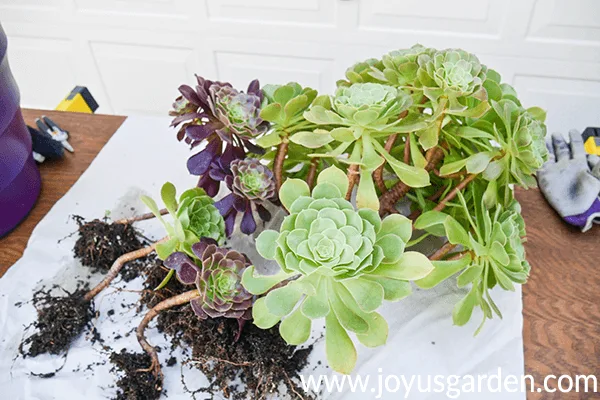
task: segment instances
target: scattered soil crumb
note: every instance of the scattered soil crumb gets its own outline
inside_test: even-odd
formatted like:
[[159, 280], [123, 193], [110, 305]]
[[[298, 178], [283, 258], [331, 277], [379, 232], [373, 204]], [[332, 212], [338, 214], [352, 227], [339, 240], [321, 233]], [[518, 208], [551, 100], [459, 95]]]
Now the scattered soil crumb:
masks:
[[[37, 320], [32, 324], [36, 332], [24, 340], [20, 345], [20, 351], [23, 356], [35, 357], [42, 353], [59, 354], [68, 349], [71, 343], [83, 330], [90, 322], [94, 316], [93, 303], [82, 301], [83, 297], [87, 291], [87, 285], [83, 286], [80, 285], [72, 294], [61, 288], [67, 296], [55, 296], [48, 290], [40, 290], [33, 294], [33, 300], [38, 316]], [[99, 338], [94, 335], [95, 340]]]
[[[189, 362], [205, 374], [211, 383], [209, 387], [200, 389], [212, 398], [224, 397], [234, 400], [267, 398], [278, 393], [280, 384], [286, 387], [289, 395], [293, 398], [313, 399], [314, 395], [304, 392], [298, 383], [297, 377], [307, 364], [312, 347], [303, 348], [287, 345], [280, 335], [277, 326], [268, 330], [263, 330], [250, 323], [246, 323], [239, 342], [233, 342], [239, 327], [236, 320], [226, 318], [202, 320], [196, 317], [188, 304], [161, 313], [157, 318], [157, 329], [171, 337], [172, 347], [192, 348], [192, 357]], [[140, 301], [150, 308], [166, 298], [190, 289], [175, 279], [171, 279], [167, 286], [158, 292], [147, 292]], [[168, 272], [159, 265], [147, 270], [149, 274], [145, 284], [146, 289], [155, 288]], [[234, 382], [242, 382], [240, 386]]]
[[159, 398], [162, 392], [158, 390], [160, 386], [156, 379], [151, 372], [139, 371], [148, 367], [151, 362], [150, 357], [144, 353], [137, 353], [127, 352], [124, 348], [120, 353], [114, 352], [110, 355], [110, 361], [116, 366], [112, 369], [113, 373], [117, 368], [125, 374], [116, 382], [118, 389], [117, 395], [113, 400], [154, 400]]
[[143, 245], [138, 238], [135, 230], [131, 224], [110, 223], [97, 219], [87, 222], [81, 216], [73, 216], [79, 226], [78, 232], [79, 236], [74, 247], [74, 254], [80, 260], [83, 265], [91, 268], [93, 272], [107, 272], [115, 260], [120, 256], [124, 254], [141, 248]]

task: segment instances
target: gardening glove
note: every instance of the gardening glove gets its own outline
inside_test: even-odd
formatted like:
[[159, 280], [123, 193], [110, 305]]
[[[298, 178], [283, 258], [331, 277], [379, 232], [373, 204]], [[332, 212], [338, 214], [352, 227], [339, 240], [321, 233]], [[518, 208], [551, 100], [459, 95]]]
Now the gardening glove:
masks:
[[540, 189], [549, 203], [567, 223], [579, 227], [584, 232], [591, 228], [595, 218], [600, 222], [600, 164], [596, 156], [591, 156], [587, 159], [582, 137], [577, 130], [571, 130], [569, 134], [570, 138], [569, 146], [560, 134], [552, 134], [552, 138], [546, 142], [549, 152], [549, 159], [542, 167], [537, 174]]

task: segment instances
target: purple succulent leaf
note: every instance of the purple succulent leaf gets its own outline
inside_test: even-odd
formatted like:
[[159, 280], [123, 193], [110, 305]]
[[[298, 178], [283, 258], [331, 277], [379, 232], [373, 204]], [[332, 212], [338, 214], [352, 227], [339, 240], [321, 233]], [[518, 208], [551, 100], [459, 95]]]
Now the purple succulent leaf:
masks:
[[179, 124], [186, 121], [195, 119], [199, 118], [203, 115], [196, 112], [191, 112], [193, 113], [188, 113], [175, 117], [171, 122], [171, 127], [177, 126]]
[[211, 166], [210, 171], [209, 169], [209, 174], [212, 179], [218, 181], [224, 181], [227, 177], [226, 173], [221, 169], [215, 166]]
[[262, 148], [254, 144], [248, 140], [247, 139], [243, 139], [243, 142], [244, 144], [248, 150], [249, 151], [255, 154], [261, 155], [265, 153], [265, 149]]
[[186, 99], [191, 103], [196, 105], [200, 105], [201, 101], [198, 95], [195, 90], [191, 87], [187, 85], [181, 85], [178, 90], [182, 95], [182, 96]]
[[219, 211], [222, 216], [226, 216], [229, 214], [233, 207], [234, 203], [234, 196], [233, 194], [229, 194], [220, 200], [214, 203], [214, 205]]
[[219, 152], [221, 143], [217, 140], [213, 140], [207, 144], [206, 148], [200, 152], [190, 157], [187, 162], [187, 167], [189, 172], [193, 175], [204, 175], [207, 171], [211, 163], [214, 158]]
[[234, 194], [233, 193], [234, 200], [233, 205], [237, 212], [246, 212], [249, 207], [249, 203], [247, 199], [238, 195]]
[[168, 268], [175, 270], [178, 278], [182, 283], [187, 285], [195, 283], [198, 274], [200, 270], [187, 255], [181, 252], [176, 252], [167, 257], [163, 264]]
[[200, 241], [192, 245], [192, 251], [198, 258], [202, 260], [206, 255], [205, 252], [210, 249], [208, 248], [213, 245], [216, 249], [217, 242], [214, 240], [210, 238], [202, 238]]
[[202, 307], [202, 311], [210, 317], [213, 318], [218, 318], [222, 316], [224, 314], [215, 310], [210, 307], [205, 303]]
[[213, 133], [214, 133], [216, 128], [214, 123], [208, 123], [204, 125], [191, 125], [186, 128], [186, 136], [196, 141], [200, 141], [204, 140], [209, 137]]
[[202, 308], [203, 302], [200, 298], [195, 298], [190, 301], [190, 303], [191, 307], [195, 314], [201, 319], [208, 319], [209, 316], [204, 312]]
[[240, 226], [240, 228], [243, 233], [248, 235], [254, 233], [256, 229], [256, 223], [253, 216], [252, 210], [250, 206], [248, 206], [243, 216]]
[[214, 197], [218, 194], [220, 186], [220, 182], [211, 178], [209, 174], [205, 174], [200, 178], [198, 182], [197, 187], [203, 188], [209, 197]]
[[237, 215], [237, 212], [230, 212], [225, 219], [225, 233], [228, 238], [230, 237], [233, 232], [235, 224], [235, 220]]
[[251, 81], [248, 87], [247, 92], [248, 93], [260, 96], [261, 93], [260, 88], [260, 84], [258, 79], [254, 79], [256, 80]]
[[263, 206], [260, 204], [255, 204], [256, 210], [258, 214], [261, 219], [262, 220], [266, 222], [270, 221], [272, 217], [270, 212]]

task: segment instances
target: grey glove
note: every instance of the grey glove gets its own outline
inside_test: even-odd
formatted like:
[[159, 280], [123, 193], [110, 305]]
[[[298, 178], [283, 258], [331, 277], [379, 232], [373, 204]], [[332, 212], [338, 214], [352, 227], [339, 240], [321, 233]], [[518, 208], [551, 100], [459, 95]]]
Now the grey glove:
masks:
[[596, 156], [586, 157], [582, 135], [576, 130], [571, 130], [569, 134], [570, 138], [569, 146], [560, 134], [552, 134], [551, 140], [546, 141], [549, 152], [549, 161], [544, 164], [537, 174], [540, 189], [550, 204], [567, 223], [579, 227], [584, 232], [591, 228], [595, 218], [600, 224], [600, 158]]

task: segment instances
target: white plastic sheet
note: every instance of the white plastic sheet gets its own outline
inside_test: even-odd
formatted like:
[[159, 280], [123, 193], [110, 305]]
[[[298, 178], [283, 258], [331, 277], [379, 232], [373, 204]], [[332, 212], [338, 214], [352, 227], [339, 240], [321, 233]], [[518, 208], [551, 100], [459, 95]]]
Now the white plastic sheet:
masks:
[[[34, 290], [57, 283], [72, 290], [78, 277], [85, 277], [90, 273], [76, 261], [72, 255], [76, 226], [69, 216], [77, 214], [89, 219], [104, 216], [108, 210], [114, 219], [145, 211], [138, 197], [142, 192], [157, 198], [162, 183], [169, 180], [181, 189], [195, 185], [196, 179], [188, 174], [185, 165], [189, 152], [186, 146], [176, 141], [167, 119], [130, 117], [107, 144], [90, 167], [73, 187], [51, 210], [33, 232], [24, 255], [0, 280], [0, 399], [18, 400], [79, 399], [94, 400], [114, 397], [116, 376], [110, 372], [109, 353], [100, 343], [91, 343], [84, 334], [76, 340], [66, 357], [44, 356], [23, 359], [18, 353], [18, 346], [25, 334], [25, 327], [35, 319], [35, 310], [29, 301]], [[481, 314], [476, 312], [467, 327], [453, 327], [451, 318], [452, 306], [467, 292], [450, 281], [432, 290], [418, 290], [408, 299], [384, 305], [382, 313], [389, 322], [390, 332], [387, 345], [376, 349], [367, 349], [358, 345], [359, 361], [354, 374], [371, 375], [367, 393], [353, 392], [346, 386], [346, 391], [320, 394], [318, 398], [370, 399], [379, 396], [378, 376], [394, 375], [410, 381], [412, 375], [418, 375], [409, 394], [401, 386], [396, 393], [382, 393], [381, 398], [437, 399], [456, 398], [457, 391], [432, 392], [438, 387], [432, 384], [428, 393], [419, 393], [417, 383], [420, 378], [422, 390], [427, 388], [427, 376], [450, 375], [496, 375], [501, 367], [503, 377], [509, 374], [519, 376], [523, 374], [522, 310], [521, 291], [511, 293], [494, 290], [492, 294], [504, 314], [504, 320], [488, 321], [480, 335], [474, 338], [473, 333], [480, 321]], [[100, 313], [94, 324], [108, 345], [117, 351], [123, 348], [140, 351], [132, 331], [142, 318], [129, 305], [134, 305], [139, 297], [137, 293], [117, 289], [137, 290], [143, 285], [140, 278], [126, 285], [119, 281], [96, 298], [96, 308]], [[188, 399], [191, 395], [183, 390], [182, 373], [189, 390], [205, 386], [208, 380], [199, 372], [180, 364], [188, 357], [178, 350], [173, 354], [180, 360], [175, 367], [164, 367], [166, 388], [169, 400]], [[495, 393], [496, 383], [490, 389], [484, 381], [481, 393], [460, 393], [459, 399], [484, 399], [521, 400], [526, 398], [524, 393]], [[316, 343], [306, 375], [333, 374], [325, 367], [324, 340]], [[151, 327], [148, 331], [149, 341], [154, 345], [163, 345], [164, 349], [159, 355], [163, 363], [171, 355], [164, 337]], [[149, 238], [161, 238], [164, 234], [156, 221], [146, 221], [137, 225]], [[51, 371], [64, 364], [63, 368], [52, 378], [44, 379], [32, 375]], [[388, 378], [389, 389], [395, 389], [397, 380]], [[94, 275], [91, 283], [99, 281], [102, 276]], [[116, 310], [112, 317], [106, 312]], [[317, 328], [312, 336], [319, 337]], [[462, 382], [455, 389], [462, 390]]]

